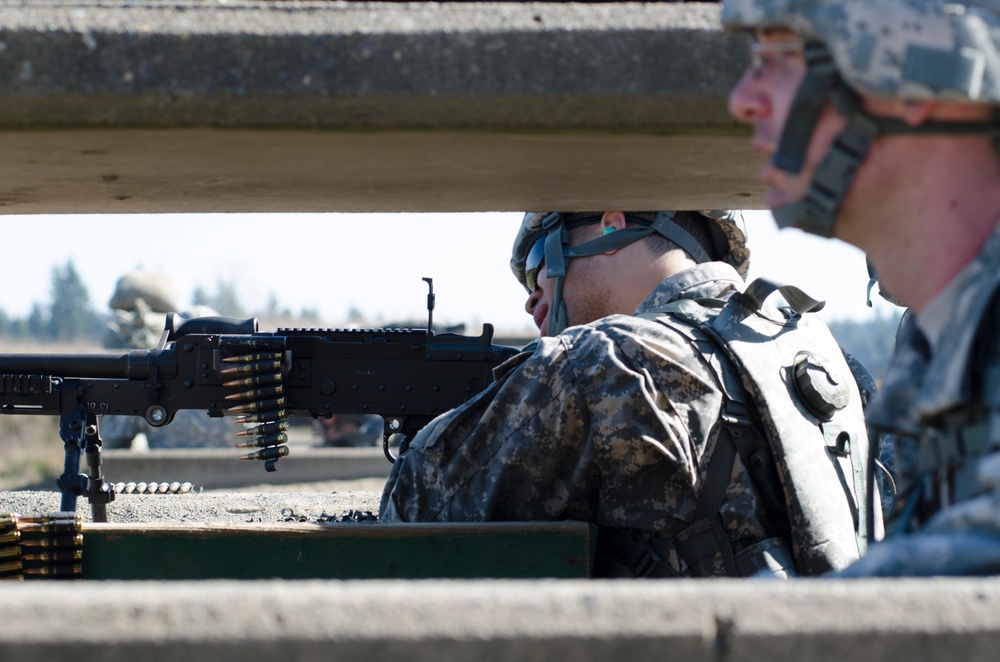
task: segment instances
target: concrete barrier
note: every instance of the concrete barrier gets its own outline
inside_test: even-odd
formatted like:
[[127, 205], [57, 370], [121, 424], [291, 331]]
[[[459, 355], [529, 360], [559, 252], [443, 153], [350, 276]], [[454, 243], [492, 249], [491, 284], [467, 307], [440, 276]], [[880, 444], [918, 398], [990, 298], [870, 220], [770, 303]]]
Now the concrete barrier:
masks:
[[399, 659], [413, 662], [463, 660], [495, 661], [669, 659], [718, 662], [734, 660], [865, 661], [995, 660], [1000, 642], [1000, 579], [903, 581], [764, 581], [734, 580], [619, 582], [577, 581], [454, 581], [122, 582], [38, 583], [0, 586], [0, 657], [6, 662], [26, 662], [60, 657], [111, 662], [242, 659], [255, 661]]

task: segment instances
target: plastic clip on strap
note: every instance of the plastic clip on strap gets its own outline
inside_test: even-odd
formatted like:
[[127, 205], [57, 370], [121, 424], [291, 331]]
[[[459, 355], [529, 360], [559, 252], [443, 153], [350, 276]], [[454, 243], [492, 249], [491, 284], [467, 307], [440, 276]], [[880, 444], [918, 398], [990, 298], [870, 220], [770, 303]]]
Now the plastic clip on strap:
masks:
[[741, 304], [755, 313], [760, 312], [766, 299], [776, 292], [780, 293], [794, 312], [801, 314], [821, 311], [825, 305], [824, 301], [814, 299], [797, 287], [789, 285], [785, 285], [767, 278], [758, 278], [749, 285], [744, 292], [739, 295]]

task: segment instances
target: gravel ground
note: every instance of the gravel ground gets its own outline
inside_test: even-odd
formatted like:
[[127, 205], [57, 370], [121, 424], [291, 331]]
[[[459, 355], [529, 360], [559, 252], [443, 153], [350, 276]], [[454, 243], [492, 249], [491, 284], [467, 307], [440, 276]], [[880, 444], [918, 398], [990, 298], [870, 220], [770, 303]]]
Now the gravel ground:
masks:
[[[235, 524], [257, 522], [271, 523], [284, 520], [287, 516], [306, 517], [308, 521], [324, 516], [338, 516], [353, 511], [377, 513], [381, 491], [287, 491], [290, 486], [281, 486], [284, 491], [224, 491], [183, 494], [120, 494], [108, 507], [108, 522], [113, 523], [177, 524], [185, 523]], [[41, 513], [59, 510], [62, 495], [53, 491], [0, 491], [0, 512]], [[79, 499], [77, 507], [85, 522], [91, 520], [90, 506], [85, 499]]]

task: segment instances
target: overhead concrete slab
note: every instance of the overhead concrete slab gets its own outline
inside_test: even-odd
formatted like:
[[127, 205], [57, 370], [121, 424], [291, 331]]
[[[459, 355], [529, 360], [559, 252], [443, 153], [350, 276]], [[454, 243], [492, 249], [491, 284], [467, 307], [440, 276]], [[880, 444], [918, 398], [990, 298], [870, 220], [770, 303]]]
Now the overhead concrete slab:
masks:
[[136, 2], [0, 0], [0, 213], [319, 211], [488, 211], [537, 209], [761, 207], [761, 190], [754, 177], [760, 158], [749, 150], [747, 135], [726, 113], [726, 96], [745, 64], [745, 38], [721, 31], [716, 3], [420, 3], [157, 1]]

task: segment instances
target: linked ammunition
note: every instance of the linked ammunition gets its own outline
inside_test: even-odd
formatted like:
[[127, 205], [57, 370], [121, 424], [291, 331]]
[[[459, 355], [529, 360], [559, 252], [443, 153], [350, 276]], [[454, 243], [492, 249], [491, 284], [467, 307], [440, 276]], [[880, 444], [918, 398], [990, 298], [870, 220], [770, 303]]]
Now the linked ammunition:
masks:
[[82, 522], [79, 520], [57, 520], [48, 522], [30, 523], [19, 524], [18, 529], [21, 533], [23, 537], [36, 537], [40, 534], [67, 534], [78, 533], [82, 531]]
[[18, 543], [20, 541], [21, 533], [17, 530], [12, 530], [0, 534], [0, 544]]
[[247, 400], [261, 400], [275, 397], [283, 395], [284, 391], [282, 384], [272, 386], [253, 389], [230, 395], [224, 397], [228, 401]]
[[283, 419], [278, 421], [265, 423], [236, 432], [234, 436], [263, 436], [285, 432], [288, 430], [288, 423]]
[[268, 423], [286, 418], [286, 411], [283, 409], [269, 411], [250, 414], [234, 419], [234, 423], [238, 424], [255, 423]]
[[0, 574], [14, 573], [18, 573], [22, 572], [23, 568], [21, 560], [17, 560], [0, 562]]
[[0, 547], [0, 559], [4, 559], [13, 558], [19, 557], [21, 553], [20, 549], [20, 545], [11, 545], [9, 546]]
[[266, 461], [276, 460], [289, 454], [289, 450], [287, 446], [277, 446], [275, 447], [270, 447], [238, 457], [237, 459], [243, 461], [257, 460]]
[[265, 373], [251, 376], [235, 380], [228, 381], [223, 383], [223, 387], [247, 387], [245, 386], [255, 387], [266, 386], [283, 382], [283, 377], [281, 372], [275, 372], [271, 373]]
[[281, 361], [260, 361], [252, 363], [247, 363], [219, 371], [220, 376], [225, 377], [269, 373], [274, 373], [280, 371], [281, 365]]
[[83, 542], [83, 537], [81, 533], [73, 536], [57, 536], [44, 538], [26, 539], [21, 542], [21, 548], [37, 548], [50, 549], [82, 546]]
[[52, 562], [60, 562], [77, 561], [82, 560], [83, 554], [83, 550], [78, 548], [68, 548], [66, 549], [57, 549], [50, 551], [24, 554], [22, 558], [23, 562], [30, 562], [34, 563], [43, 562], [49, 563]]
[[268, 353], [252, 353], [222, 358], [223, 362], [230, 363], [239, 363], [252, 362], [280, 360], [284, 357], [281, 352], [272, 352]]
[[263, 447], [267, 447], [287, 443], [288, 439], [287, 434], [283, 433], [265, 435], [258, 437], [251, 441], [234, 443], [234, 447], [240, 448]]
[[227, 412], [233, 414], [247, 414], [271, 410], [276, 410], [283, 411], [286, 402], [284, 397], [271, 398], [273, 399], [257, 401], [235, 406], [228, 409]]
[[61, 563], [59, 564], [46, 565], [35, 567], [24, 567], [23, 572], [26, 578], [33, 577], [70, 577], [82, 574], [82, 564]]

